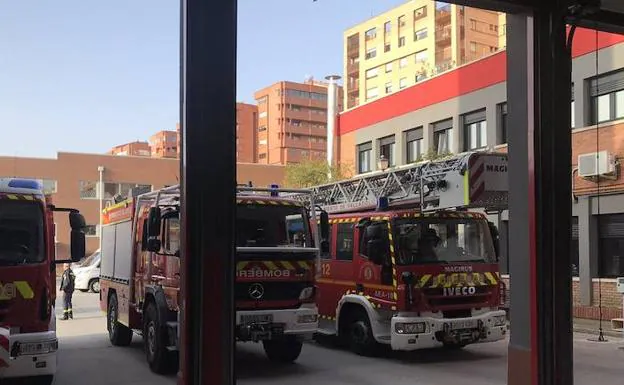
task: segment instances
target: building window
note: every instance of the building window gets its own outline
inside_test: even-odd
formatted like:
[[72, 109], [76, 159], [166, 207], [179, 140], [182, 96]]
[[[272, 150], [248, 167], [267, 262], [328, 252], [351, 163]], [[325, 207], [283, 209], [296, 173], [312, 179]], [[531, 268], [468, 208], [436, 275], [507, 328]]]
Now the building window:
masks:
[[426, 79], [427, 78], [425, 73], [419, 73], [415, 75], [415, 82], [417, 83]]
[[428, 61], [428, 52], [425, 48], [425, 50], [423, 50], [416, 52], [415, 57], [415, 62], [418, 63], [424, 63]]
[[398, 19], [398, 26], [400, 27], [404, 27], [406, 23], [406, 19], [405, 15], [401, 15]]
[[392, 71], [392, 62], [388, 63], [386, 63], [385, 66], [385, 72], [388, 73]]
[[424, 131], [422, 127], [415, 128], [405, 131], [406, 155], [406, 163], [412, 163], [421, 160], [423, 153], [423, 131]]
[[351, 261], [353, 258], [353, 243], [354, 239], [353, 228], [353, 223], [341, 223], [337, 224], [336, 249], [336, 259], [343, 261]]
[[384, 24], [384, 30], [386, 34], [389, 34], [391, 31], [391, 22], [389, 21]]
[[373, 68], [366, 71], [366, 79], [370, 79], [378, 76], [378, 68], [376, 67], [377, 68]]
[[463, 116], [464, 126], [464, 150], [466, 151], [480, 149], [487, 146], [487, 133], [486, 110], [482, 108], [482, 110], [470, 113]]
[[97, 237], [99, 234], [99, 230], [98, 232], [99, 225], [86, 225], [84, 228], [84, 232], [86, 237]]
[[619, 71], [604, 75], [589, 81], [592, 112], [592, 124], [615, 120], [624, 118], [624, 69]]
[[389, 52], [391, 49], [391, 44], [389, 43], [385, 43], [384, 46], [384, 52]]
[[417, 41], [424, 39], [428, 36], [428, 29], [425, 27], [414, 32], [414, 40]]
[[571, 264], [572, 276], [579, 277], [579, 236], [578, 221], [578, 217], [572, 217], [572, 225], [571, 248]]
[[398, 42], [398, 46], [401, 47], [405, 46], [405, 38], [404, 36], [400, 36]]
[[452, 117], [449, 119], [433, 123], [434, 139], [433, 147], [437, 154], [447, 154], [451, 152], [452, 131], [453, 123]]
[[502, 144], [507, 143], [508, 133], [508, 122], [507, 103], [502, 103], [497, 105], [497, 111], [498, 111], [497, 115], [499, 131], [499, 135], [498, 144]]
[[376, 38], [376, 28], [371, 28], [365, 32], [365, 40], [370, 41], [368, 40], [372, 40]]
[[258, 117], [261, 118], [265, 118], [267, 116], [267, 112], [266, 111], [262, 111], [264, 112], [259, 113]]
[[425, 18], [427, 15], [427, 7], [425, 6], [423, 6], [415, 10], [414, 11], [414, 21], [416, 21]]
[[400, 89], [402, 89], [406, 87], [407, 87], [407, 79], [408, 78], [404, 77], [400, 79], [399, 84]]
[[260, 126], [259, 128], [258, 126], [258, 131], [261, 132], [266, 131], [267, 129], [267, 127], [265, 126]]
[[266, 153], [260, 153], [258, 157], [260, 159], [266, 159], [267, 155]]
[[624, 255], [621, 250], [624, 250], [624, 214], [613, 214], [609, 215], [601, 215], [598, 217], [599, 227], [599, 258], [598, 269], [599, 277], [604, 278], [614, 278], [624, 276]]
[[366, 95], [367, 101], [376, 98], [378, 95], [378, 89], [377, 87], [373, 87], [366, 90]]
[[371, 59], [375, 57], [376, 57], [376, 48], [375, 47], [367, 49], [366, 54], [366, 59]]
[[79, 181], [79, 191], [80, 199], [99, 199], [98, 186], [98, 182], [94, 181]]
[[389, 167], [396, 166], [395, 135], [391, 135], [386, 137], [379, 139], [379, 156], [382, 156], [388, 159], [388, 163]]
[[361, 144], [357, 146], [358, 158], [358, 172], [363, 173], [371, 171], [371, 162], [372, 146], [372, 142], [366, 142], [368, 143]]
[[385, 85], [385, 93], [387, 94], [392, 93], [392, 82], [387, 82]]
[[402, 68], [406, 67], [408, 64], [408, 58], [406, 57], [404, 57], [399, 60], [399, 67]]

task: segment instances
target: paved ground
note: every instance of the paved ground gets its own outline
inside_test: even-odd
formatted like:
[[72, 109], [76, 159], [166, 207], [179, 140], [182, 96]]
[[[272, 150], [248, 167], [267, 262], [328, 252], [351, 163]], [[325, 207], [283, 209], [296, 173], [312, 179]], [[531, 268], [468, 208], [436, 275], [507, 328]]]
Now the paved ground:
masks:
[[[501, 385], [506, 383], [506, 342], [471, 347], [459, 352], [428, 351], [415, 354], [388, 354], [379, 358], [364, 358], [339, 349], [314, 343], [306, 346], [297, 364], [285, 367], [279, 367], [268, 363], [259, 345], [240, 345], [237, 354], [236, 368], [238, 376], [238, 384], [246, 385], [259, 384], [297, 384], [366, 385], [390, 384], [395, 385], [447, 385], [451, 383], [466, 385]], [[112, 385], [175, 384], [175, 378], [157, 376], [150, 373], [147, 367], [139, 339], [130, 348], [114, 348], [108, 343], [104, 319], [97, 306], [98, 295], [77, 293], [74, 303], [75, 321], [59, 322], [60, 348], [60, 370], [56, 381], [57, 385]], [[609, 341], [602, 343], [590, 342], [587, 335], [575, 334], [575, 385], [593, 385], [598, 382], [605, 384], [621, 384], [624, 377], [624, 345], [624, 340], [608, 337]]]

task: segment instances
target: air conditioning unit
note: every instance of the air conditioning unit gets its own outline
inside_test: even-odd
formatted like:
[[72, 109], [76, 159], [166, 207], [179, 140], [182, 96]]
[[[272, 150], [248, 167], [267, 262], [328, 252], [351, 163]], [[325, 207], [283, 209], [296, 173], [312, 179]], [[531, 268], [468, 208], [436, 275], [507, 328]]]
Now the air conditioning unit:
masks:
[[601, 151], [599, 152], [580, 154], [578, 157], [578, 175], [584, 178], [605, 176], [614, 174], [616, 170], [616, 166], [615, 157], [607, 151]]

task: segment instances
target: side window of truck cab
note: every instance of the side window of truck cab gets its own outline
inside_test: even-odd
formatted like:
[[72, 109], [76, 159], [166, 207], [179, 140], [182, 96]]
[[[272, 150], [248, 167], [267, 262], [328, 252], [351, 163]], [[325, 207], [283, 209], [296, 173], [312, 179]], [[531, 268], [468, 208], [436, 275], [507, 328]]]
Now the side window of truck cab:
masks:
[[340, 223], [335, 225], [337, 227], [336, 236], [336, 260], [341, 261], [353, 261], [354, 239], [354, 228], [353, 223]]
[[168, 254], [175, 255], [179, 254], [180, 244], [180, 225], [179, 216], [175, 215], [166, 217], [163, 222], [163, 251]]

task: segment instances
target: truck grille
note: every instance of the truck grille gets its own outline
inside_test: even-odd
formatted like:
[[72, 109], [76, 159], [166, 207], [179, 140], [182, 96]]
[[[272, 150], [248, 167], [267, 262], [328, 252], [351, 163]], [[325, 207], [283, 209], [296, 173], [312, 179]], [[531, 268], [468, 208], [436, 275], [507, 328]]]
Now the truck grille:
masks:
[[456, 307], [459, 306], [464, 305], [468, 308], [477, 307], [486, 305], [490, 298], [491, 294], [491, 287], [477, 287], [476, 292], [472, 295], [453, 295], [447, 296], [443, 295], [443, 290], [439, 288], [433, 289], [425, 289], [423, 292], [429, 305], [434, 308]]
[[[312, 282], [237, 282], [235, 285], [235, 301], [285, 301], [289, 300], [298, 301], [301, 291], [306, 287], [312, 286]], [[263, 294], [259, 299], [253, 298], [250, 292], [254, 290], [253, 286], [258, 284], [262, 286]]]

